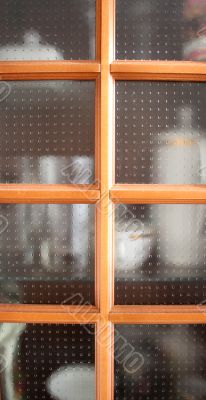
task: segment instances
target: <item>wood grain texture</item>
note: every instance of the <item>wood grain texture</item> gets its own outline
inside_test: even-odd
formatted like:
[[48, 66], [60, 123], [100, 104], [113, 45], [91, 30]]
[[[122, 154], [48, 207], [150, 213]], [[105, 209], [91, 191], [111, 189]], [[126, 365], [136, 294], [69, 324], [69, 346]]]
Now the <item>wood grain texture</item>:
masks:
[[76, 314], [74, 313], [64, 313], [59, 310], [55, 313], [47, 312], [17, 312], [13, 311], [9, 312], [1, 311], [0, 314], [0, 322], [9, 322], [16, 323], [14, 322], [37, 323], [49, 323], [60, 324], [58, 323], [67, 324], [85, 324], [96, 323], [100, 318], [100, 314], [96, 313], [85, 314], [84, 312]]
[[206, 185], [156, 185], [150, 184], [146, 185], [142, 184], [138, 185], [132, 185], [122, 184], [113, 186], [110, 191], [110, 196], [111, 200], [115, 203], [123, 203], [127, 204], [131, 203], [144, 203], [153, 204], [160, 203], [158, 204], [174, 203], [178, 204], [179, 203], [206, 203]]
[[0, 203], [37, 203], [41, 204], [46, 203], [80, 203], [87, 204], [95, 203], [99, 200], [100, 196], [100, 191], [94, 187], [87, 185], [49, 185], [17, 184], [0, 184]]
[[206, 81], [206, 66], [204, 62], [173, 61], [114, 61], [111, 65], [111, 72], [115, 79], [122, 80], [163, 80], [167, 81], [171, 80], [178, 81]]
[[193, 312], [185, 313], [186, 312], [170, 313], [166, 312], [160, 313], [156, 313], [150, 312], [152, 313], [132, 313], [134, 314], [126, 313], [110, 313], [109, 320], [114, 324], [206, 324], [206, 313], [198, 312], [200, 313], [191, 313]]
[[99, 237], [100, 262], [99, 301], [101, 317], [97, 327], [97, 400], [111, 400], [113, 395], [112, 378], [113, 373], [112, 354], [112, 336], [113, 328], [111, 323], [108, 319], [109, 311], [111, 307], [111, 295], [112, 291], [111, 284], [111, 233], [112, 227], [110, 215], [110, 211], [109, 188], [111, 184], [112, 175], [111, 144], [112, 123], [111, 116], [114, 112], [113, 105], [114, 105], [113, 98], [114, 89], [113, 80], [110, 74], [110, 64], [113, 59], [114, 51], [114, 0], [101, 0], [102, 13], [101, 26], [101, 141], [100, 145], [101, 149], [101, 158], [100, 162], [101, 168], [100, 187], [101, 191], [100, 202], [98, 203]]
[[0, 61], [0, 74], [14, 74], [22, 73], [20, 74], [43, 73], [100, 73], [100, 63], [96, 61], [89, 60], [85, 61], [60, 61], [55, 61]]

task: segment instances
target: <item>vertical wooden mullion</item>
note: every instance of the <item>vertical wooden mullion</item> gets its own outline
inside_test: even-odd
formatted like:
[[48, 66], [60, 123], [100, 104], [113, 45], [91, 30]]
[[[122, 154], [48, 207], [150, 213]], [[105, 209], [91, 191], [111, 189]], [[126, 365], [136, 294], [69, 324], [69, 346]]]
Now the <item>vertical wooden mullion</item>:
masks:
[[111, 206], [109, 198], [109, 189], [112, 183], [112, 148], [111, 143], [112, 137], [113, 99], [113, 80], [110, 74], [110, 65], [113, 60], [114, 48], [114, 0], [101, 0], [101, 140], [100, 147], [101, 151], [100, 162], [100, 181], [101, 197], [100, 201], [97, 205], [97, 212], [99, 223], [99, 242], [100, 252], [99, 256], [100, 274], [100, 280], [99, 284], [100, 294], [99, 298], [100, 304], [100, 320], [97, 324], [97, 332], [96, 336], [97, 348], [97, 400], [111, 400], [113, 392], [112, 383], [112, 376], [113, 372], [112, 363], [112, 336], [113, 330], [111, 321], [109, 321], [109, 312], [111, 308], [112, 297], [111, 274], [112, 230], [112, 217]]

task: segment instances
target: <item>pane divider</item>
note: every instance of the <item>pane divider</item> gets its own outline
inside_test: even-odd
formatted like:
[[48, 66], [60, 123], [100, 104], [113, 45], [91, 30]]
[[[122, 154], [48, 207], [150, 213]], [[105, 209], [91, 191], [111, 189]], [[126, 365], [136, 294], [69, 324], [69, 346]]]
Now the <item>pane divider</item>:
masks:
[[101, 67], [99, 62], [93, 61], [0, 61], [0, 79], [3, 80], [34, 79], [84, 79], [86, 78], [95, 79], [100, 71]]
[[130, 204], [134, 203], [157, 204], [167, 204], [171, 203], [176, 204], [186, 203], [191, 204], [197, 204], [206, 203], [206, 185], [169, 185], [147, 184], [131, 185], [133, 184], [122, 184], [113, 186], [110, 191], [110, 199], [115, 203], [121, 203]]
[[147, 306], [123, 306], [114, 306], [111, 310], [109, 317], [110, 321], [115, 324], [156, 324], [195, 324], [206, 324], [206, 306], [201, 304], [199, 305], [188, 306], [186, 305], [179, 305], [175, 306], [171, 305]]
[[142, 80], [185, 81], [206, 81], [206, 64], [203, 62], [175, 61], [115, 61], [110, 65], [111, 73], [116, 80]]
[[63, 304], [54, 306], [46, 305], [29, 305], [7, 304], [0, 304], [0, 322], [9, 322], [16, 323], [14, 322], [37, 323], [65, 323], [83, 324], [96, 323], [100, 318], [100, 314], [97, 308], [93, 306], [67, 306]]
[[76, 204], [74, 203], [91, 204], [96, 203], [100, 198], [100, 192], [95, 185], [70, 185], [32, 184], [0, 184], [0, 203], [9, 203], [22, 204], [20, 203], [42, 204], [46, 203], [50, 204], [54, 203], [65, 204], [69, 203]]
[[96, 391], [96, 400], [113, 400], [113, 373], [114, 375], [112, 346], [113, 336], [113, 328], [112, 324], [109, 320], [109, 311], [111, 307], [112, 288], [111, 273], [111, 243], [112, 221], [110, 211], [111, 205], [109, 199], [109, 188], [112, 183], [111, 171], [112, 157], [111, 158], [112, 149], [111, 142], [113, 125], [112, 120], [114, 113], [114, 87], [113, 80], [110, 74], [110, 64], [114, 57], [114, 30], [115, 0], [101, 0], [101, 96], [101, 136], [100, 149], [101, 153], [100, 158], [100, 191], [101, 189], [100, 201], [97, 208], [98, 222], [99, 229], [97, 233], [99, 245], [99, 265], [100, 269], [99, 274], [99, 304], [101, 317], [97, 324], [96, 339], [96, 357], [97, 362], [96, 367], [97, 374]]

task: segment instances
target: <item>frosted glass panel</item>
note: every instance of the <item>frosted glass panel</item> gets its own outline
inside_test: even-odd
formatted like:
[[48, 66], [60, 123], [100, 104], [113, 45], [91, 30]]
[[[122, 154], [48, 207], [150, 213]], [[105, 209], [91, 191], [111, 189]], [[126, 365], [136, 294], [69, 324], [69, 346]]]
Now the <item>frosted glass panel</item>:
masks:
[[58, 204], [26, 204], [10, 205], [0, 205], [0, 303], [56, 304], [85, 304], [86, 302], [94, 304], [94, 247], [95, 211], [93, 205], [81, 204], [70, 205]]
[[79, 81], [73, 80], [59, 81], [16, 81], [0, 83], [0, 127], [1, 131], [0, 138], [1, 145], [0, 156], [0, 182], [7, 183], [72, 184], [81, 183], [85, 184], [94, 183], [94, 159], [95, 137], [95, 81]]
[[11, 323], [0, 323], [0, 340], [1, 358], [0, 383], [1, 400], [38, 400], [42, 399], [47, 400], [95, 400], [95, 348], [94, 325], [59, 325]]
[[170, 60], [182, 60], [205, 61], [206, 57], [205, 23], [206, 19], [206, 5], [205, 0], [116, 0], [116, 59]]
[[0, 30], [0, 60], [78, 60], [95, 59], [95, 0], [57, 0], [1, 0]]
[[206, 88], [205, 83], [179, 82], [116, 81], [116, 183], [123, 183], [191, 184], [205, 184], [206, 180], [206, 115], [205, 111], [206, 95]]
[[205, 302], [206, 294], [206, 206], [201, 204], [183, 204], [125, 205], [115, 205], [115, 303], [124, 305], [137, 304], [200, 304]]
[[115, 325], [115, 400], [201, 400], [205, 400], [206, 396], [206, 358], [205, 354], [206, 338], [206, 325]]

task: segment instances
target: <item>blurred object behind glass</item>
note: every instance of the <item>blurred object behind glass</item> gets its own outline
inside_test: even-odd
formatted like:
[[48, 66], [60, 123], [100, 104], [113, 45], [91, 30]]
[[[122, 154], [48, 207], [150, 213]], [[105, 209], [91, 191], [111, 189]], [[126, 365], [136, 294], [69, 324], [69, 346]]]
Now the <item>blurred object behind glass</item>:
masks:
[[205, 0], [186, 0], [184, 4], [184, 10], [185, 32], [185, 42], [183, 52], [183, 57], [185, 60], [198, 61], [206, 61], [206, 4]]

